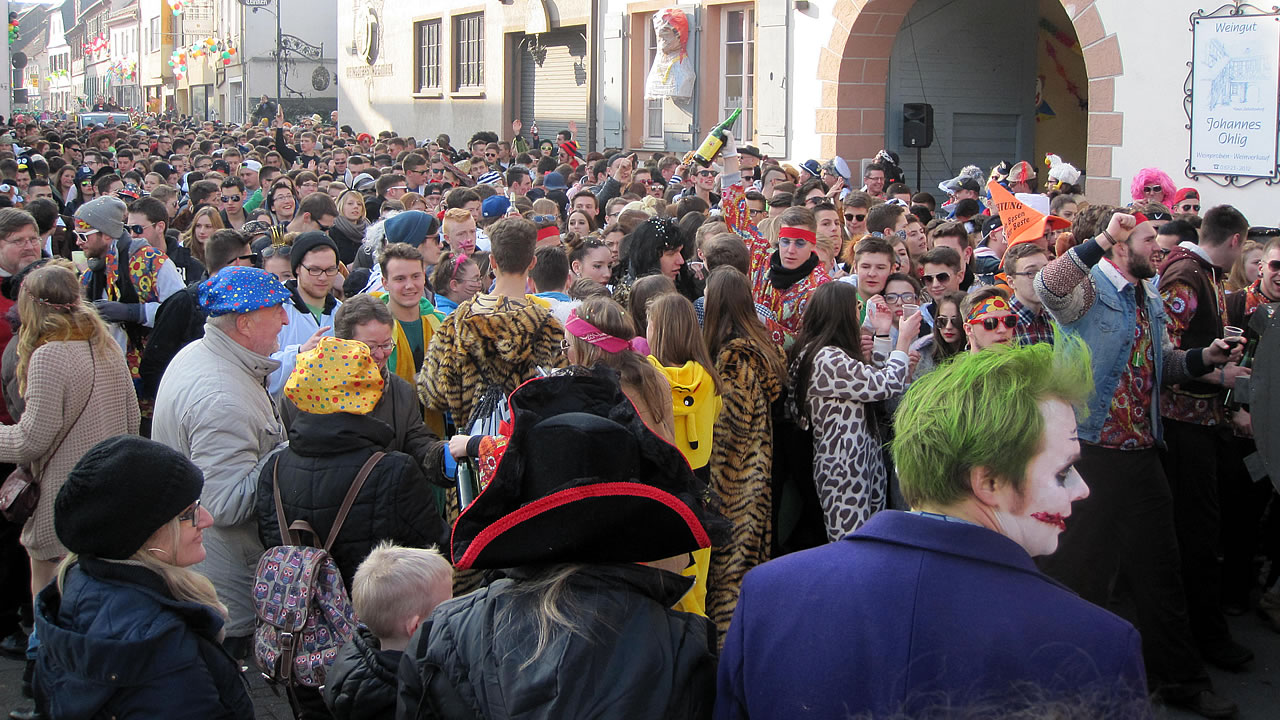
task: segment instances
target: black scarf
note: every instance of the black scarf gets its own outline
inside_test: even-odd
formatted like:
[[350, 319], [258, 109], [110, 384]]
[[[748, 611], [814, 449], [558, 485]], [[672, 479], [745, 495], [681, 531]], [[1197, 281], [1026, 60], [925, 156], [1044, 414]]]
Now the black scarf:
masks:
[[774, 288], [784, 292], [809, 275], [819, 262], [819, 256], [815, 253], [811, 253], [810, 257], [800, 266], [795, 269], [787, 269], [782, 265], [779, 252], [775, 250], [770, 259], [769, 279]]

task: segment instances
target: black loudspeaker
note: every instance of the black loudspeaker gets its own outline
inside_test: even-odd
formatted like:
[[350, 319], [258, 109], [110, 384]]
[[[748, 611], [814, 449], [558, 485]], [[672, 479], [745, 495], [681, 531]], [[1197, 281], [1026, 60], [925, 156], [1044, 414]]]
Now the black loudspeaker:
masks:
[[911, 148], [927, 148], [931, 146], [934, 136], [934, 130], [933, 107], [927, 103], [904, 103], [903, 108], [903, 146]]

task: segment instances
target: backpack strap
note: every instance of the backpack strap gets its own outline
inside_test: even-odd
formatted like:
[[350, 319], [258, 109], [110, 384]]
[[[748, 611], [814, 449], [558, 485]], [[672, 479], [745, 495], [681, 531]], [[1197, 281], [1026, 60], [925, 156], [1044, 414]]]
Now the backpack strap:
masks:
[[330, 551], [351, 508], [359, 492], [375, 465], [385, 456], [385, 452], [379, 451], [371, 455], [362, 467], [349, 489], [347, 493], [331, 528], [328, 539], [324, 546], [326, 552]]
[[300, 544], [298, 536], [293, 532], [285, 516], [278, 480], [278, 474], [279, 454], [277, 454], [273, 467], [273, 475], [272, 479], [274, 500], [278, 525], [282, 544], [296, 545]]

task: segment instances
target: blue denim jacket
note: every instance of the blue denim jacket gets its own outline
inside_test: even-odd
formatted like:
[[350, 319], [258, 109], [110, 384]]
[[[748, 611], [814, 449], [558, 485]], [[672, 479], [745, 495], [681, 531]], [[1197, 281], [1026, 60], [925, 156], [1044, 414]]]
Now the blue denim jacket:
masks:
[[[1092, 443], [1098, 442], [1120, 379], [1132, 356], [1137, 318], [1135, 286], [1129, 283], [1108, 263], [1099, 263], [1090, 270], [1090, 277], [1096, 293], [1096, 301], [1078, 321], [1062, 327], [1068, 332], [1079, 335], [1091, 348], [1095, 389], [1088, 403], [1088, 416], [1079, 420], [1078, 434], [1081, 441]], [[1143, 285], [1147, 314], [1150, 319], [1154, 366], [1150, 413], [1153, 435], [1157, 445], [1161, 445], [1163, 436], [1159, 406], [1163, 358], [1167, 339], [1166, 324], [1167, 318], [1161, 297], [1152, 280], [1144, 280]]]
[[[1087, 405], [1088, 415], [1078, 419], [1078, 434], [1081, 442], [1098, 443], [1120, 379], [1132, 356], [1137, 315], [1136, 289], [1111, 263], [1102, 261], [1103, 251], [1096, 241], [1090, 240], [1047, 266], [1036, 279], [1037, 292], [1062, 329], [1083, 339], [1090, 348], [1095, 388]], [[1162, 299], [1153, 280], [1142, 281], [1152, 336], [1154, 370], [1150, 412], [1153, 437], [1158, 446], [1164, 443], [1159, 404], [1165, 356], [1171, 349], [1166, 329], [1167, 318]], [[1059, 263], [1071, 263], [1065, 269], [1070, 272], [1087, 272], [1086, 276], [1064, 294], [1045, 284], [1046, 273]], [[1083, 307], [1088, 299], [1087, 289], [1093, 289], [1094, 300], [1087, 308]]]

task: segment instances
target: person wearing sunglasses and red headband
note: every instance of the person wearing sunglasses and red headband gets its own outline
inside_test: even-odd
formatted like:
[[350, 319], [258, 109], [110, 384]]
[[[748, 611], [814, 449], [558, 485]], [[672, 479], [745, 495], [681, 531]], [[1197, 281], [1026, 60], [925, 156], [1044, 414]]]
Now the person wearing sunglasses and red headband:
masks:
[[728, 228], [745, 240], [751, 255], [750, 277], [756, 302], [768, 308], [777, 320], [766, 323], [774, 340], [785, 348], [793, 345], [809, 298], [816, 288], [832, 280], [819, 260], [817, 252], [816, 220], [813, 212], [802, 206], [788, 208], [781, 213], [778, 220], [780, 226], [777, 250], [771, 248], [768, 239], [760, 234], [751, 220], [741, 176], [736, 141], [731, 133], [726, 133], [722, 159], [724, 164], [723, 182], [724, 190], [720, 205]]
[[968, 339], [970, 352], [978, 352], [994, 345], [1003, 344], [1013, 344], [1018, 318], [1014, 313], [1007, 294], [1003, 289], [992, 287], [984, 287], [969, 294], [961, 304], [960, 313], [964, 320], [964, 331]]

